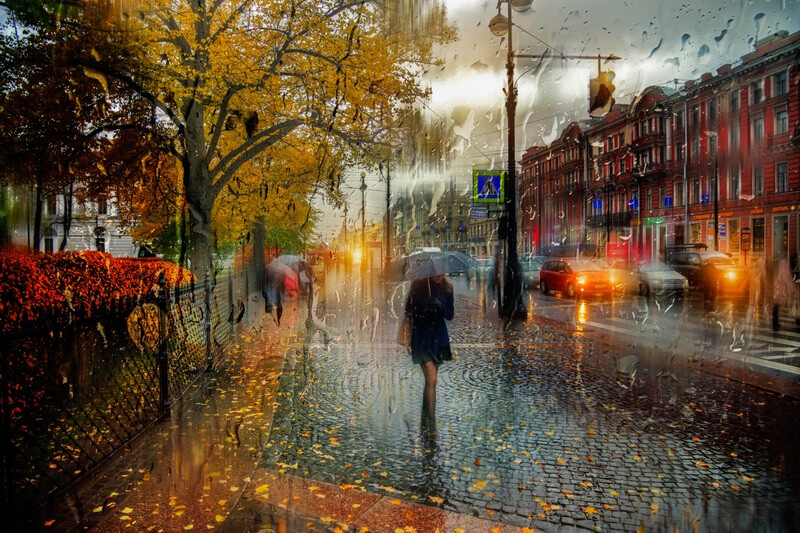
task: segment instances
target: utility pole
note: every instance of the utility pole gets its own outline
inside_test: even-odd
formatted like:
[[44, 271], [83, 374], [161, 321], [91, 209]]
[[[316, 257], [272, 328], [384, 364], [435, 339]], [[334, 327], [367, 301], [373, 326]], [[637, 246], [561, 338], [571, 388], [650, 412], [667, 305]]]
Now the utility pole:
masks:
[[391, 255], [391, 221], [390, 204], [391, 200], [390, 177], [390, 160], [387, 158], [386, 191], [386, 212], [385, 235], [386, 245], [385, 268], [385, 272], [388, 273]]
[[365, 194], [366, 188], [365, 181], [366, 173], [362, 171], [361, 174], [361, 187], [360, 185], [362, 203], [361, 212], [361, 270], [364, 271], [366, 270], [367, 257], [365, 239]]

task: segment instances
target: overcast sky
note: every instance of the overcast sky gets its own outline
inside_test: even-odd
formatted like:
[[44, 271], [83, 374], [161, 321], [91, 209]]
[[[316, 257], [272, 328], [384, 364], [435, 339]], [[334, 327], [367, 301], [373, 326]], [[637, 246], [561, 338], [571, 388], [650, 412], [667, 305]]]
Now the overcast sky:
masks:
[[[726, 63], [733, 63], [752, 49], [755, 41], [782, 29], [792, 33], [800, 30], [800, 0], [705, 0], [701, 1], [653, 0], [574, 0], [570, 1], [534, 0], [531, 10], [513, 15], [513, 42], [516, 53], [543, 54], [550, 47], [556, 54], [575, 55], [616, 54], [624, 59], [603, 67], [615, 71], [616, 101], [623, 104], [649, 85], [679, 86]], [[491, 35], [487, 24], [497, 12], [497, 1], [471, 0], [444, 0], [450, 21], [457, 26], [461, 39], [437, 50], [446, 66], [423, 75], [423, 83], [432, 89], [431, 99], [420, 105], [432, 123], [443, 124], [453, 134], [453, 147], [450, 154], [434, 154], [447, 162], [443, 171], [434, 172], [424, 168], [398, 168], [393, 174], [392, 190], [401, 193], [420, 180], [445, 180], [455, 177], [462, 191], [469, 188], [472, 167], [499, 168], [506, 166], [506, 121], [504, 103], [506, 40]], [[596, 75], [596, 61], [565, 61], [553, 58], [546, 60], [518, 59], [516, 67], [519, 95], [517, 111], [516, 146], [517, 160], [530, 145], [551, 143], [569, 122], [587, 118], [588, 80]], [[369, 175], [366, 214], [368, 220], [379, 220], [385, 210], [385, 184]], [[333, 238], [342, 226], [342, 214], [322, 205], [318, 232], [323, 239]], [[360, 168], [347, 171], [346, 191], [352, 193], [348, 219], [360, 221], [361, 196], [354, 188], [360, 184]]]

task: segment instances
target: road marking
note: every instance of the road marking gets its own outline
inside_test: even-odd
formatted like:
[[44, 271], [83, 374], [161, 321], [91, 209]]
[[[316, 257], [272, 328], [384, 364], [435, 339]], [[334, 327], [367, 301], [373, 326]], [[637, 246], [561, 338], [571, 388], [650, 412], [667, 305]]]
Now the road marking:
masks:
[[795, 354], [785, 354], [766, 356], [762, 359], [771, 360], [786, 359], [800, 357], [800, 354], [799, 354], [793, 353]]

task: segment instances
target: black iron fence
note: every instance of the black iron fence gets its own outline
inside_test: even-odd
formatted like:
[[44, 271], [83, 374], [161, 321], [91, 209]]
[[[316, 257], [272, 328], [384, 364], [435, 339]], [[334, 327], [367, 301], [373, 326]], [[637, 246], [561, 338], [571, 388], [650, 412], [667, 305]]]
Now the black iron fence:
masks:
[[194, 286], [168, 289], [162, 285], [159, 296], [119, 304], [117, 310], [102, 317], [0, 335], [0, 364], [2, 403], [2, 515], [14, 517], [41, 506], [79, 481], [155, 421], [167, 414], [171, 403], [181, 396], [202, 373], [215, 367], [245, 313], [251, 287], [247, 271], [237, 274], [228, 273], [213, 282], [206, 280]]

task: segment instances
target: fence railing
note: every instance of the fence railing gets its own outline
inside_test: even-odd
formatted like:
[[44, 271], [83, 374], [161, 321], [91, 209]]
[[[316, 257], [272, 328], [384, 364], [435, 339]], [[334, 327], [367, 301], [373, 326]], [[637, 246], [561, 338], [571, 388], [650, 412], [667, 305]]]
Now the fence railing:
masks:
[[203, 372], [213, 369], [233, 337], [236, 325], [244, 316], [252, 284], [246, 271], [238, 274], [227, 273], [213, 281], [205, 280], [193, 286], [169, 289], [162, 285], [159, 296], [135, 302], [108, 315], [61, 325], [31, 329], [0, 335], [0, 365], [2, 404], [2, 436], [0, 442], [2, 461], [2, 515], [14, 518], [39, 507], [78, 482], [155, 421], [169, 413], [170, 404], [180, 397]]

